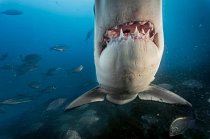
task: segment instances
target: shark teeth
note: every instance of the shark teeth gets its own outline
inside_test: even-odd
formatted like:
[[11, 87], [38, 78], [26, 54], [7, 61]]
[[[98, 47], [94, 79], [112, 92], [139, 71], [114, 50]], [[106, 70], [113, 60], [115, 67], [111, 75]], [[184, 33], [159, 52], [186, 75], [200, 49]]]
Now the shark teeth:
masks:
[[106, 48], [107, 44], [114, 42], [131, 39], [134, 40], [138, 40], [153, 41], [155, 44], [155, 35], [157, 34], [155, 31], [155, 27], [153, 23], [149, 21], [132, 21], [134, 22], [129, 22], [118, 25], [108, 29], [109, 30], [106, 30], [104, 34], [101, 42], [102, 50]]
[[150, 28], [145, 35], [147, 38], [150, 38]]
[[151, 38], [152, 41], [154, 41], [155, 33]]
[[124, 37], [124, 34], [122, 29], [120, 29], [120, 38], [119, 36], [120, 39]]
[[133, 22], [130, 22], [127, 24], [132, 25], [133, 25]]
[[143, 28], [142, 28], [141, 32], [144, 34], [145, 34], [145, 32]]
[[139, 24], [142, 25], [146, 24], [146, 21], [140, 21]]
[[126, 40], [131, 39], [136, 40], [134, 39], [147, 40], [152, 40], [153, 42], [154, 38], [154, 34], [151, 38], [150, 35], [151, 30], [149, 28], [145, 34], [145, 32], [143, 28], [140, 33], [139, 29], [138, 29], [136, 25], [134, 32], [133, 33], [129, 33], [125, 32], [124, 34], [122, 27], [120, 30], [119, 36], [116, 36], [116, 33], [109, 30], [108, 32], [107, 30], [107, 34], [109, 34], [108, 39], [109, 37], [109, 41], [106, 42], [108, 43], [118, 40], [118, 41], [121, 40]]
[[137, 25], [134, 32], [134, 35], [138, 35], [139, 33], [139, 29], [138, 31]]
[[119, 27], [115, 26], [114, 29], [117, 29]]

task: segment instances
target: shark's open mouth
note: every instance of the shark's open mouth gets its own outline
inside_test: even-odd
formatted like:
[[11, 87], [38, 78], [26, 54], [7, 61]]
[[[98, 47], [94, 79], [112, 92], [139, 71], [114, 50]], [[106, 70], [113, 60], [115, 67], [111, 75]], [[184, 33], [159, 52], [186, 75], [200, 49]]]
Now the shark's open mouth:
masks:
[[113, 41], [127, 40], [129, 37], [133, 39], [134, 40], [138, 39], [141, 40], [148, 40], [153, 41], [156, 46], [158, 46], [157, 39], [157, 33], [155, 32], [155, 28], [153, 24], [149, 21], [133, 21], [135, 22], [130, 22], [124, 23], [106, 30], [103, 36], [103, 38], [101, 42], [101, 49], [100, 54], [101, 54], [103, 50], [107, 47], [107, 44]]

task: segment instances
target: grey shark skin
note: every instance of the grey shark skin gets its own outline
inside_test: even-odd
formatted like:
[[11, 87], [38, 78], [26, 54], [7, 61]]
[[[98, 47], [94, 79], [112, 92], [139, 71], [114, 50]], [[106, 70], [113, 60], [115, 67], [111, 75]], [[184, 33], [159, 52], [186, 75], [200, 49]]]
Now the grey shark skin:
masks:
[[162, 19], [162, 0], [95, 0], [95, 9], [94, 52], [94, 56], [97, 80], [100, 85], [87, 92], [75, 100], [66, 107], [66, 110], [92, 102], [107, 100], [116, 104], [125, 104], [133, 100], [138, 96], [141, 100], [150, 100], [173, 104], [186, 105], [191, 106], [190, 103], [181, 97], [166, 89], [151, 84], [159, 67], [164, 48], [163, 26]]

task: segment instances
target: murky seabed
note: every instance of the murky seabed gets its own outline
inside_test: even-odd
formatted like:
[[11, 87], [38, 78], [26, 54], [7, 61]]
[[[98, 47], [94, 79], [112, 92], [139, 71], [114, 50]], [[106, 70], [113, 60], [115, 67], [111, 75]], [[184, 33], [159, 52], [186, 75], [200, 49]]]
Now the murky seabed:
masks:
[[49, 138], [67, 139], [73, 138], [77, 139], [84, 138], [90, 139], [97, 138], [103, 139], [108, 138], [118, 138], [122, 139], [127, 138], [160, 138], [169, 139], [169, 128], [172, 121], [179, 117], [189, 117], [195, 120], [195, 123], [190, 126], [183, 134], [174, 137], [172, 138], [187, 139], [209, 139], [210, 135], [210, 112], [208, 99], [210, 98], [209, 87], [210, 84], [206, 76], [199, 74], [196, 79], [196, 74], [191, 74], [183, 72], [180, 74], [176, 74], [181, 72], [179, 71], [164, 72], [168, 75], [162, 75], [160, 71], [156, 80], [156, 84], [170, 84], [170, 87], [173, 86], [172, 91], [182, 96], [193, 104], [193, 108], [164, 104], [156, 102], [142, 101], [137, 99], [128, 104], [120, 106], [112, 104], [108, 102], [102, 102], [85, 105], [67, 112], [63, 112], [66, 102], [57, 109], [46, 110], [50, 103], [46, 103], [37, 108], [35, 108], [24, 114], [17, 120], [5, 128], [4, 129], [4, 133], [15, 139], [22, 139]]

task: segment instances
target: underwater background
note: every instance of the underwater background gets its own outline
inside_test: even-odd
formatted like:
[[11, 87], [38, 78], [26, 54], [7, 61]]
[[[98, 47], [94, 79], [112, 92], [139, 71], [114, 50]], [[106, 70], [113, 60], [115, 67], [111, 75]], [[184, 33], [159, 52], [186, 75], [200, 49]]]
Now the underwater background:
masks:
[[[96, 104], [91, 104], [86, 107], [70, 112], [64, 113], [63, 111], [66, 105], [74, 99], [97, 85], [94, 63], [93, 54], [94, 20], [94, 14], [93, 10], [94, 0], [83, 0], [81, 1], [71, 0], [0, 0], [0, 130], [0, 139], [49, 138], [75, 139], [84, 138], [128, 138], [135, 139], [144, 135], [138, 132], [146, 129], [140, 128], [133, 119], [140, 119], [140, 123], [143, 122], [142, 127], [153, 125], [158, 125], [163, 126], [167, 129], [169, 122], [166, 120], [182, 115], [191, 115], [194, 119], [195, 123], [182, 135], [174, 138], [191, 138], [210, 139], [210, 47], [210, 0], [163, 0], [163, 12], [164, 28], [165, 48], [162, 61], [154, 83], [173, 91], [192, 103], [193, 107], [190, 112], [183, 110], [172, 108], [164, 104], [154, 104], [146, 102], [133, 102], [124, 106], [116, 106], [107, 102]], [[169, 138], [164, 132], [158, 132], [159, 128], [154, 132], [148, 132], [147, 138], [152, 137], [158, 138], [159, 133], [164, 133], [160, 138]], [[125, 125], [127, 130], [120, 130], [114, 126], [123, 127]], [[165, 117], [161, 117], [155, 113], [162, 113]], [[109, 127], [110, 131], [101, 129], [104, 127]], [[166, 109], [171, 112], [166, 117]], [[111, 133], [111, 128], [117, 135]], [[64, 131], [72, 135], [63, 134]], [[124, 134], [127, 131], [132, 134]], [[79, 124], [72, 121], [82, 122]]]

